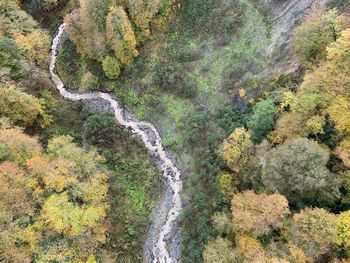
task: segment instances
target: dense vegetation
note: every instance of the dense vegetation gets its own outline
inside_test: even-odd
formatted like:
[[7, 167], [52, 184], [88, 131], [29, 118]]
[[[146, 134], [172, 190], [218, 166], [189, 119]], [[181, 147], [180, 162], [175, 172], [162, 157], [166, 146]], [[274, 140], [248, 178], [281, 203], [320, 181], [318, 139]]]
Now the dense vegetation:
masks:
[[294, 50], [307, 70], [300, 85], [283, 91], [282, 97], [278, 100], [271, 94], [256, 104], [245, 128], [237, 128], [222, 144], [220, 152], [227, 165], [224, 173], [219, 175], [220, 189], [223, 196], [227, 197], [227, 205], [231, 201], [231, 213], [223, 211], [214, 213], [212, 220], [216, 234], [207, 244], [203, 255], [205, 262], [243, 262], [342, 262], [349, 257], [349, 249], [348, 245], [349, 233], [345, 226], [348, 225], [348, 176], [349, 172], [348, 155], [349, 118], [348, 105], [350, 40], [348, 16], [337, 15], [336, 9], [327, 11], [321, 8], [312, 10], [303, 23], [295, 30], [293, 42]]
[[64, 20], [69, 34], [65, 37], [57, 63], [58, 72], [67, 86], [83, 91], [94, 88], [115, 92], [138, 118], [152, 121], [162, 133], [164, 145], [177, 154], [184, 176], [182, 227], [182, 262], [346, 262], [350, 257], [350, 65], [350, 35], [349, 0], [333, 0], [326, 6], [314, 7], [294, 31], [291, 50], [300, 62], [299, 70], [292, 73], [278, 72], [265, 53], [271, 31], [270, 8], [264, 0], [169, 0], [121, 1], [99, 0], [32, 0], [26, 1], [0, 0], [0, 196], [0, 262], [141, 262], [151, 208], [160, 195], [161, 180], [158, 171], [151, 163], [141, 143], [116, 124], [112, 114], [93, 112], [84, 105], [65, 102], [55, 92], [47, 72], [51, 32]]

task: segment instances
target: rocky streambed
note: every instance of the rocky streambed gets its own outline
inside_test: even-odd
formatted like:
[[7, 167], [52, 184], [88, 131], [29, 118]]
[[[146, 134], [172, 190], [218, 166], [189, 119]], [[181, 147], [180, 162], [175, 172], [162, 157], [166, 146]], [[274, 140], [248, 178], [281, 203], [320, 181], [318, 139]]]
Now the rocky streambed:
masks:
[[147, 240], [144, 247], [144, 262], [163, 263], [171, 263], [180, 261], [180, 249], [181, 233], [179, 225], [179, 216], [182, 210], [181, 196], [182, 184], [181, 172], [175, 157], [168, 152], [163, 145], [162, 140], [156, 128], [150, 123], [142, 121], [138, 121], [123, 105], [119, 99], [114, 95], [98, 91], [94, 92], [80, 93], [71, 91], [65, 88], [64, 84], [55, 71], [56, 60], [61, 40], [65, 33], [65, 24], [63, 23], [59, 28], [57, 33], [53, 40], [51, 48], [50, 72], [51, 78], [61, 95], [66, 99], [73, 101], [81, 101], [100, 111], [106, 111], [113, 112], [116, 120], [120, 125], [126, 128], [132, 133], [140, 137], [151, 157], [163, 174], [165, 181], [165, 190], [163, 195], [156, 206], [152, 209], [152, 219], [149, 226]]

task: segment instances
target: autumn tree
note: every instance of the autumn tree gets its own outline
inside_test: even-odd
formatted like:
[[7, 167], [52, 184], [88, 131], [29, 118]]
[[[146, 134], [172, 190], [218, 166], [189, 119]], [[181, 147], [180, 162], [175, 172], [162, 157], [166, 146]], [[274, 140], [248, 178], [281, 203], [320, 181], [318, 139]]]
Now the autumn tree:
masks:
[[328, 113], [331, 119], [333, 120], [338, 131], [345, 135], [350, 135], [350, 101], [344, 96], [337, 96], [333, 101], [327, 110]]
[[220, 191], [225, 201], [229, 201], [231, 200], [233, 195], [237, 189], [236, 185], [235, 184], [235, 175], [233, 174], [227, 173], [223, 173], [218, 176], [218, 179]]
[[25, 134], [21, 130], [17, 129], [7, 129], [5, 130], [0, 130], [0, 143], [4, 145], [8, 150], [13, 160], [20, 164], [24, 164], [25, 160], [34, 156], [41, 154], [42, 149], [37, 139], [31, 137]]
[[337, 217], [323, 209], [318, 208], [310, 209], [312, 208], [307, 208], [299, 213], [293, 215], [293, 219], [290, 228], [289, 233], [287, 238], [293, 242], [296, 246], [302, 249], [305, 253], [309, 260], [313, 261], [319, 258], [319, 256], [323, 255], [331, 251], [332, 247], [337, 241], [337, 231], [336, 231], [338, 223]]
[[78, 52], [85, 57], [97, 60], [102, 64], [105, 74], [109, 78], [114, 79], [118, 77], [121, 69], [130, 65], [138, 54], [136, 47], [138, 43], [150, 38], [150, 22], [154, 19], [163, 3], [159, 0], [128, 0], [124, 2], [120, 1], [100, 0], [80, 0], [80, 9], [64, 17], [66, 22], [70, 39], [76, 44]]
[[0, 117], [7, 117], [15, 124], [23, 127], [27, 127], [32, 125], [37, 124], [43, 127], [47, 126], [51, 121], [50, 117], [45, 111], [44, 105], [43, 101], [38, 99], [19, 90], [13, 86], [6, 88], [0, 88], [0, 96], [2, 99], [0, 102]]
[[149, 24], [152, 18], [157, 14], [160, 7], [161, 7], [162, 1], [158, 0], [127, 0], [127, 4], [130, 15], [132, 19], [135, 24], [142, 32], [144, 36], [148, 37], [150, 34], [150, 26]]
[[350, 29], [347, 29], [341, 32], [341, 37], [335, 42], [330, 45], [327, 49], [327, 61], [323, 64], [314, 70], [305, 75], [304, 80], [300, 87], [300, 92], [302, 93], [306, 92], [310, 94], [314, 93], [318, 94], [323, 93], [329, 94], [329, 97], [332, 98], [337, 95], [349, 95], [347, 91], [346, 86], [350, 81], [350, 68], [347, 62], [350, 56]]
[[307, 132], [305, 123], [305, 119], [301, 114], [292, 112], [284, 112], [277, 121], [275, 131], [269, 134], [269, 140], [273, 142], [274, 143], [279, 144], [283, 142], [288, 139], [291, 139], [306, 136]]
[[213, 226], [216, 231], [221, 234], [227, 235], [232, 232], [232, 220], [228, 214], [224, 212], [218, 212], [214, 213], [211, 219], [212, 219]]
[[325, 11], [325, 7], [315, 7], [310, 12], [303, 23], [296, 28], [293, 39], [293, 46], [296, 53], [304, 63], [314, 63], [326, 58], [326, 47], [331, 43], [335, 41], [340, 37], [340, 33], [347, 25], [346, 17], [339, 15], [335, 9]]
[[265, 252], [263, 247], [261, 243], [255, 238], [248, 235], [237, 235], [235, 238], [235, 242], [244, 259], [248, 262], [253, 262], [254, 258], [260, 260], [258, 261], [262, 262], [262, 260], [265, 256]]
[[203, 257], [205, 263], [219, 262], [222, 263], [236, 263], [241, 262], [239, 254], [234, 250], [232, 242], [226, 239], [219, 237], [209, 241], [204, 248]]
[[339, 223], [339, 224], [337, 227], [337, 243], [343, 247], [345, 252], [346, 252], [347, 256], [350, 256], [349, 254], [350, 242], [350, 210], [348, 210], [338, 215]]
[[26, 226], [31, 223], [31, 218], [34, 213], [34, 208], [30, 196], [28, 195], [29, 187], [27, 186], [28, 180], [24, 169], [20, 167], [15, 163], [9, 161], [0, 162], [0, 193], [1, 197], [0, 204], [1, 209], [0, 216], [0, 258], [5, 262], [30, 262], [30, 257], [31, 249], [27, 242], [27, 236]]
[[98, 87], [98, 79], [95, 75], [90, 72], [86, 72], [83, 76], [81, 80], [80, 87], [79, 89], [82, 91], [86, 91], [86, 90]]
[[112, 49], [116, 55], [122, 67], [129, 65], [133, 62], [133, 57], [137, 56], [138, 52], [136, 49], [136, 39], [131, 23], [125, 11], [121, 5], [117, 7], [111, 7], [106, 19], [106, 32], [107, 40]]
[[253, 143], [251, 142], [251, 138], [250, 133], [243, 128], [236, 128], [227, 139], [225, 139], [221, 147], [220, 152], [222, 156], [226, 162], [228, 166], [232, 171], [237, 172], [247, 163], [251, 149], [252, 149]]
[[15, 39], [23, 53], [28, 59], [37, 65], [45, 68], [48, 64], [48, 53], [50, 46], [51, 40], [47, 34], [38, 30], [36, 30], [31, 33], [27, 35], [19, 34], [15, 34]]
[[344, 164], [346, 166], [350, 168], [350, 139], [348, 138], [347, 138], [340, 143], [335, 150], [335, 153], [340, 157]]
[[103, 159], [94, 151], [88, 151], [80, 148], [73, 142], [72, 138], [67, 136], [55, 137], [48, 142], [48, 154], [43, 154], [37, 139], [27, 136], [19, 129], [0, 130], [0, 141], [2, 156], [0, 167], [0, 193], [3, 198], [0, 201], [1, 207], [6, 207], [6, 213], [0, 213], [0, 258], [5, 259], [9, 262], [29, 262], [32, 257], [37, 262], [60, 261], [74, 260], [78, 262], [97, 262], [93, 254], [98, 245], [106, 241], [106, 226], [104, 222], [108, 208], [108, 204], [106, 200], [108, 188], [108, 176], [102, 166]]
[[231, 207], [233, 219], [233, 228], [236, 233], [252, 233], [257, 236], [266, 235], [273, 230], [281, 228], [283, 217], [290, 213], [287, 200], [284, 196], [277, 194], [268, 195], [266, 194], [256, 194], [252, 191], [245, 191], [245, 192], [234, 195], [232, 200]]
[[267, 156], [266, 160], [266, 164], [263, 170], [262, 181], [268, 191], [273, 192], [278, 192], [286, 196], [288, 200], [294, 204], [305, 202], [307, 203], [319, 199], [320, 202], [323, 198], [330, 199], [325, 201], [330, 201], [334, 200], [334, 195], [337, 195], [337, 189], [331, 182], [333, 179], [326, 167], [329, 157], [329, 153], [314, 141], [302, 138], [288, 140], [283, 144], [270, 151]]

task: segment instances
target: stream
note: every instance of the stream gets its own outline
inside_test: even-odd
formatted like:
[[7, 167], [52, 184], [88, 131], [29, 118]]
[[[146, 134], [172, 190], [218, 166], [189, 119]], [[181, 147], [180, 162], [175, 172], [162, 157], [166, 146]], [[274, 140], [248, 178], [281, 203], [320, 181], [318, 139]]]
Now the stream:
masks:
[[182, 210], [182, 206], [180, 194], [182, 189], [182, 185], [181, 172], [177, 166], [176, 161], [165, 149], [159, 134], [155, 127], [151, 123], [140, 121], [133, 117], [131, 113], [125, 110], [121, 102], [112, 94], [101, 92], [92, 92], [80, 93], [69, 91], [64, 87], [64, 84], [55, 71], [56, 61], [60, 42], [65, 33], [65, 22], [59, 26], [57, 35], [54, 37], [51, 48], [50, 70], [51, 78], [61, 95], [66, 99], [73, 101], [80, 101], [101, 100], [112, 108], [116, 121], [122, 126], [126, 127], [134, 134], [138, 135], [141, 139], [166, 180], [165, 188], [165, 193], [160, 200], [158, 205], [153, 208], [152, 215], [152, 223], [149, 228], [148, 235], [144, 250], [144, 262], [163, 263], [172, 263], [179, 262], [180, 246], [180, 238], [178, 222], [178, 217]]

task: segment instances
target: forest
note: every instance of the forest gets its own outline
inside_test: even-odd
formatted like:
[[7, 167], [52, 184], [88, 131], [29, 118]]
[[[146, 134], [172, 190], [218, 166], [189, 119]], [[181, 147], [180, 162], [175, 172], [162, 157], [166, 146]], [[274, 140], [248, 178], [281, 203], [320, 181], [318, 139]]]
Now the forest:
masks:
[[0, 262], [9, 263], [136, 263], [140, 262], [167, 263], [350, 263], [350, 0], [0, 0]]

